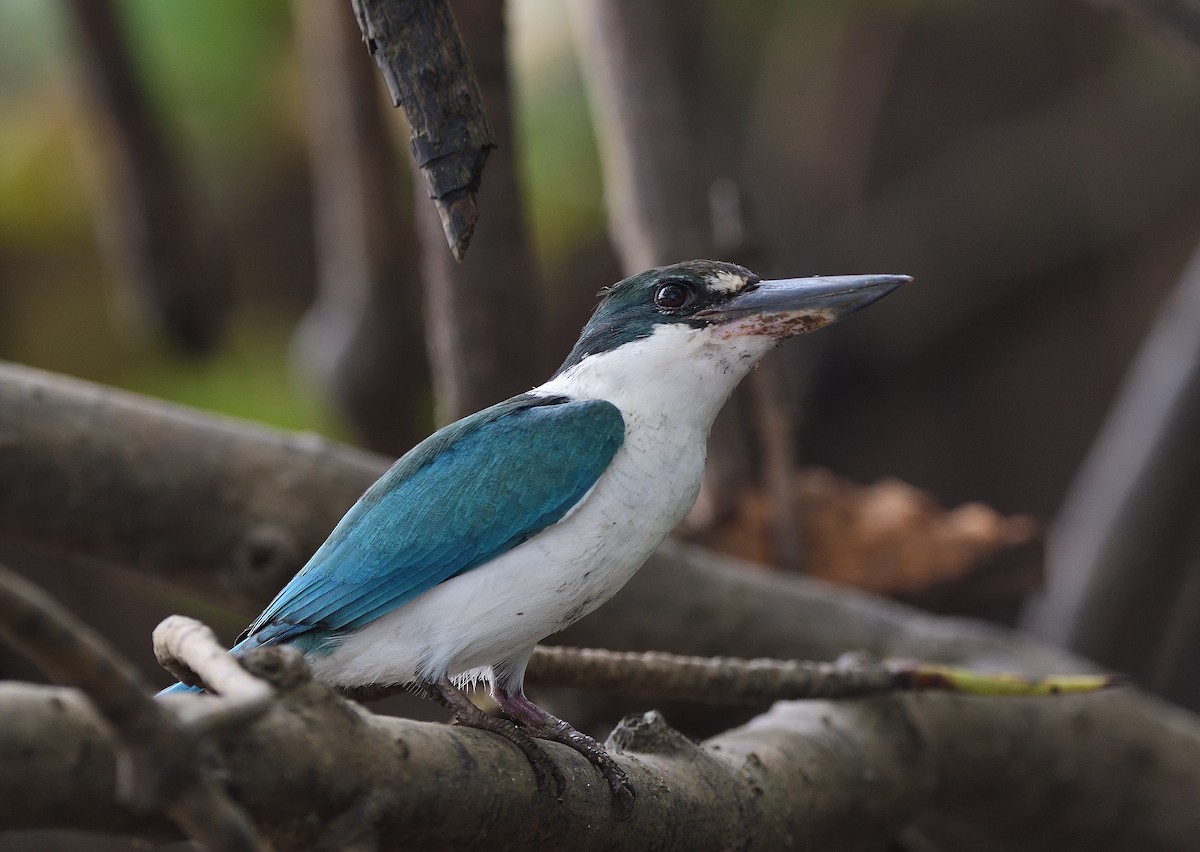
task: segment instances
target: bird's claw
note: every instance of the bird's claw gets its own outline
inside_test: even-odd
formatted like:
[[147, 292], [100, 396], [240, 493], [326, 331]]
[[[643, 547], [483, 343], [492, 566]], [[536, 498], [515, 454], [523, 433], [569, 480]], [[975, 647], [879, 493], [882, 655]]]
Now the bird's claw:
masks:
[[604, 760], [593, 764], [607, 781], [611, 791], [612, 803], [618, 819], [623, 820], [631, 816], [636, 798], [636, 791], [623, 770], [605, 753]]
[[552, 795], [556, 800], [560, 800], [567, 788], [567, 782], [565, 777], [555, 761], [542, 749], [534, 744], [533, 750], [527, 752], [523, 750], [533, 772], [539, 793]]
[[593, 738], [578, 731], [560, 720], [556, 720], [556, 724], [543, 726], [532, 731], [536, 736], [566, 745], [587, 759], [604, 778], [610, 788], [612, 803], [618, 819], [623, 820], [631, 816], [636, 796], [636, 792], [626, 773], [605, 749]]
[[551, 757], [522, 726], [507, 719], [488, 717], [486, 724], [481, 724], [479, 719], [455, 717], [454, 724], [466, 727], [480, 728], [498, 734], [518, 748], [522, 753], [530, 766], [539, 792], [550, 795], [559, 800], [567, 788], [567, 781], [557, 764]]
[[566, 779], [558, 766], [534, 738], [542, 739], [563, 744], [585, 757], [605, 779], [611, 791], [612, 803], [619, 819], [627, 819], [633, 810], [636, 793], [625, 772], [597, 741], [528, 701], [522, 693], [492, 692], [506, 717], [502, 718], [492, 717], [474, 705], [446, 676], [439, 681], [431, 686], [432, 696], [454, 710], [458, 723], [499, 734], [519, 748], [531, 766], [539, 791], [552, 794], [559, 801], [567, 788]]
[[567, 785], [565, 777], [557, 765], [524, 727], [510, 719], [492, 717], [477, 707], [456, 687], [445, 677], [438, 682], [427, 686], [429, 696], [453, 710], [456, 724], [488, 731], [502, 736], [522, 752], [531, 768], [539, 791], [553, 795], [557, 799], [561, 799]]

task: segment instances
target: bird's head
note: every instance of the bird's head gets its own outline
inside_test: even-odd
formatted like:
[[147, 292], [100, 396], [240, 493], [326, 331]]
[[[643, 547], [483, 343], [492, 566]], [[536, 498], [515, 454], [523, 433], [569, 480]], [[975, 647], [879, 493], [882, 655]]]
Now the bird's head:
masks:
[[650, 344], [637, 345], [658, 335], [689, 338], [695, 341], [711, 341], [713, 348], [745, 349], [745, 337], [764, 351], [783, 339], [818, 329], [869, 305], [910, 279], [903, 275], [833, 276], [764, 281], [747, 269], [730, 263], [696, 260], [652, 269], [624, 280], [601, 291], [601, 301], [560, 372], [587, 357], [631, 346], [635, 352]]
[[555, 378], [571, 378], [611, 397], [624, 390], [640, 395], [671, 393], [712, 398], [718, 407], [750, 368], [770, 349], [784, 339], [820, 328], [867, 306], [910, 279], [900, 275], [872, 275], [763, 280], [746, 269], [730, 263], [696, 260], [653, 269], [626, 279], [602, 291], [600, 303]]

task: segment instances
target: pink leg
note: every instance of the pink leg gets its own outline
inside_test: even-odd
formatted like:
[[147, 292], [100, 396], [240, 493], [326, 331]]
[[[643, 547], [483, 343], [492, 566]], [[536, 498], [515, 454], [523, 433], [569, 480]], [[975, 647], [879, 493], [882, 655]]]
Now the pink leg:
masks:
[[458, 723], [467, 726], [489, 731], [503, 737], [518, 747], [531, 765], [539, 789], [558, 798], [566, 788], [566, 782], [559, 768], [526, 730], [508, 720], [491, 716], [479, 708], [446, 677], [442, 677], [438, 682], [425, 685], [425, 694], [452, 710]]
[[601, 745], [593, 738], [579, 731], [566, 722], [554, 716], [529, 700], [524, 693], [521, 685], [509, 682], [501, 686], [499, 682], [492, 688], [492, 696], [505, 715], [521, 724], [528, 733], [535, 737], [560, 743], [573, 749], [589, 760], [607, 781], [612, 792], [614, 805], [623, 819], [631, 813], [636, 794], [626, 774]]

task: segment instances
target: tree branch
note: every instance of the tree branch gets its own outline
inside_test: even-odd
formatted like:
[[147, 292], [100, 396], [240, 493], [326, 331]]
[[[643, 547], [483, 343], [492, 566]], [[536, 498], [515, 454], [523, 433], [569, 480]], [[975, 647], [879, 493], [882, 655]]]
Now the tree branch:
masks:
[[249, 611], [256, 611], [299, 569], [357, 497], [387, 468], [388, 459], [333, 445], [314, 436], [292, 435], [211, 416], [34, 369], [0, 363], [0, 481], [21, 484], [21, 488], [0, 488], [0, 535], [63, 553], [86, 554], [180, 584]]
[[476, 78], [447, 0], [352, 0], [364, 39], [385, 80], [394, 105], [402, 109], [411, 129], [410, 147], [440, 217], [445, 236], [455, 258], [462, 261], [473, 233], [478, 214], [475, 200], [485, 162], [495, 146]]
[[[522, 755], [486, 732], [365, 714], [313, 681], [283, 687], [271, 713], [214, 741], [214, 748], [239, 802], [276, 846], [314, 848], [354, 838], [312, 835], [312, 813], [324, 814], [329, 825], [354, 826], [384, 848], [475, 848], [484, 836], [490, 848], [654, 848], [841, 849], [876, 848], [908, 824], [932, 825], [950, 819], [996, 841], [996, 849], [1189, 848], [1200, 838], [1200, 816], [1190, 804], [1200, 786], [1200, 734], [1194, 721], [1180, 714], [1147, 724], [1141, 708], [1148, 700], [1132, 694], [1066, 698], [1050, 702], [995, 701], [939, 696], [778, 704], [770, 713], [698, 747], [671, 730], [655, 712], [626, 720], [608, 742], [640, 793], [631, 819], [620, 823], [611, 816], [606, 790], [585, 760], [565, 749], [547, 747], [569, 780], [561, 804], [540, 795]], [[128, 813], [98, 773], [52, 773], [63, 764], [62, 749], [94, 749], [93, 762], [105, 764], [113, 750], [90, 710], [59, 690], [0, 685], [0, 711], [15, 724], [0, 729], [0, 826], [68, 825], [76, 828], [149, 830], [153, 822]], [[1137, 764], [1138, 784], [1113, 784], [1112, 768]], [[56, 716], [57, 741], [33, 720]], [[11, 792], [17, 783], [26, 791], [20, 808]], [[16, 764], [7, 759], [21, 748], [29, 756]], [[67, 709], [47, 714], [54, 702]]]
[[530, 661], [528, 675], [531, 683], [642, 697], [678, 699], [711, 704], [767, 704], [780, 700], [842, 699], [909, 691], [947, 691], [981, 695], [1023, 697], [1096, 691], [1122, 682], [1118, 677], [1072, 675], [1030, 678], [1009, 674], [983, 673], [943, 666], [877, 660], [870, 654], [848, 653], [829, 663], [763, 658], [700, 657], [651, 652], [617, 652], [595, 649], [539, 646]]
[[489, 224], [475, 236], [470, 257], [455, 263], [440, 247], [439, 227], [427, 205], [419, 204], [415, 213], [425, 287], [425, 322], [438, 422], [447, 423], [525, 390], [540, 381], [536, 346], [541, 326], [541, 295], [538, 272], [526, 228], [520, 185], [516, 173], [514, 132], [506, 49], [505, 4], [494, 0], [456, 0], [454, 7], [461, 23], [460, 32], [476, 66], [479, 85], [487, 99], [497, 147], [489, 159], [487, 185], [478, 196], [479, 209]]
[[[254, 613], [292, 576], [354, 501], [385, 470], [388, 460], [316, 440], [214, 417], [96, 385], [10, 364], [0, 364], [0, 481], [22, 483], [22, 489], [0, 489], [0, 536], [71, 555], [110, 562]], [[560, 635], [566, 644], [637, 651], [652, 649], [683, 654], [833, 660], [850, 647], [886, 658], [908, 658], [1042, 674], [1086, 669], [1086, 662], [1049, 646], [972, 622], [931, 617], [879, 598], [801, 578], [779, 576], [709, 552], [668, 542], [609, 604]]]
[[[108, 743], [115, 779], [113, 789], [114, 807], [126, 807], [141, 814], [166, 813], [189, 835], [212, 850], [252, 850], [262, 848], [252, 825], [205, 772], [205, 764], [197, 758], [195, 739], [146, 694], [146, 684], [130, 664], [108, 648], [104, 640], [29, 582], [0, 565], [0, 634], [56, 679], [79, 686], [116, 734]], [[59, 746], [55, 732], [60, 719], [49, 713], [40, 740], [52, 748]], [[23, 804], [29, 792], [15, 786], [8, 791], [8, 799]]]
[[[213, 417], [85, 382], [9, 364], [0, 364], [0, 482], [22, 482], [22, 489], [0, 489], [0, 536], [70, 555], [109, 562], [225, 602], [252, 615], [299, 569], [361, 492], [383, 472], [388, 460], [315, 440]], [[700, 549], [667, 542], [611, 603], [560, 635], [566, 644], [636, 651], [652, 649], [683, 654], [832, 660], [848, 649], [863, 649], [884, 658], [905, 658], [1043, 674], [1087, 669], [1087, 662], [1016, 635], [968, 621], [935, 618], [878, 598], [802, 578], [779, 576]]]
[[[248, 724], [267, 710], [274, 691], [266, 682], [249, 674], [238, 661], [218, 641], [210, 628], [196, 620], [176, 615], [163, 620], [153, 632], [154, 653], [159, 664], [186, 683], [205, 685], [223, 699], [217, 703], [206, 702], [199, 712], [181, 713], [197, 730], [212, 731]], [[301, 655], [295, 648], [283, 646], [271, 651], [271, 658], [276, 660], [281, 670], [299, 672], [298, 676], [306, 680], [310, 675]], [[184, 704], [185, 709], [195, 704]]]
[[[702, 752], [619, 737], [638, 758], [624, 762], [643, 794], [629, 828], [594, 821], [609, 805], [588, 764], [554, 747], [572, 782], [563, 807], [541, 801], [521, 755], [483, 733], [368, 716], [312, 683], [281, 683], [246, 661], [284, 695], [252, 724], [227, 728], [212, 739], [234, 795], [272, 842], [312, 847], [311, 813], [322, 813], [342, 827], [360, 822], [386, 843], [437, 846], [470, 845], [486, 833], [501, 848], [529, 843], [532, 830], [543, 845], [708, 844], [734, 830], [755, 849], [790, 841], [819, 848], [848, 848], [914, 821], [933, 837], [939, 820], [1010, 841], [1009, 848], [1189, 848], [1200, 838], [1193, 801], [1200, 787], [1200, 729], [1193, 717], [1134, 692], [1046, 701], [993, 701], [933, 695], [784, 705], [746, 728], [717, 738]], [[99, 557], [200, 591], [257, 606], [295, 570], [306, 551], [299, 543], [295, 562], [269, 561], [261, 574], [227, 569], [223, 546], [235, 550], [254, 528], [269, 522], [276, 540], [316, 545], [384, 461], [12, 366], [0, 367], [0, 481], [23, 482], [23, 493], [0, 489], [0, 534]], [[766, 572], [696, 549], [668, 543], [613, 601], [563, 634], [564, 642], [621, 649], [829, 660], [854, 647], [886, 657], [932, 660], [1037, 674], [1088, 669], [1083, 661], [1005, 630], [919, 614], [901, 605], [810, 580]], [[51, 825], [147, 831], [163, 823], [118, 803], [111, 775], [116, 747], [95, 713], [68, 693], [5, 685], [0, 696], [0, 824], [14, 828]], [[1113, 784], [1113, 769], [1136, 765], [1138, 784]]]

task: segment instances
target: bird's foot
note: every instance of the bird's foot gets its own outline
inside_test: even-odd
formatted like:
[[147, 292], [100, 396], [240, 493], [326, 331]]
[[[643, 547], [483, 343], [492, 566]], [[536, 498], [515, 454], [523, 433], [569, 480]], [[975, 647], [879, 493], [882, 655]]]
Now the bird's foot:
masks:
[[491, 716], [479, 708], [445, 676], [438, 683], [428, 685], [427, 695], [452, 710], [459, 724], [492, 732], [506, 739], [520, 749], [531, 766], [539, 791], [560, 798], [566, 788], [566, 781], [560, 769], [547, 753], [523, 727], [508, 719]]
[[632, 812], [636, 793], [625, 772], [596, 740], [536, 705], [521, 693], [510, 695], [496, 689], [492, 695], [504, 713], [522, 725], [524, 730], [535, 737], [563, 744], [581, 754], [599, 771], [610, 787], [613, 804], [619, 819], [626, 819]]

